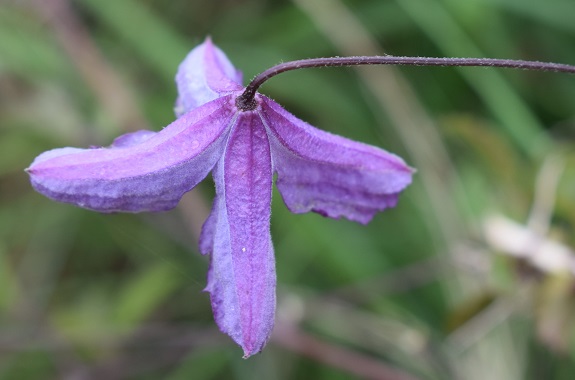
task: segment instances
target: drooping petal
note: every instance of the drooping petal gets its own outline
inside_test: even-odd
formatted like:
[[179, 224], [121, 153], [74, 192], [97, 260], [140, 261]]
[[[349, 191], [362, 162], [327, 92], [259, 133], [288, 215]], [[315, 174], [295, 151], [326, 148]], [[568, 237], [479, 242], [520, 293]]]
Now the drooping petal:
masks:
[[214, 240], [219, 211], [219, 202], [216, 194], [211, 211], [208, 217], [204, 223], [201, 230], [199, 241], [199, 250], [202, 255], [206, 255], [213, 252], [214, 244]]
[[363, 223], [369, 222], [376, 212], [395, 206], [400, 192], [411, 183], [413, 169], [407, 166], [401, 158], [375, 147], [349, 140], [317, 129], [295, 117], [273, 101], [262, 96], [261, 109], [260, 113], [269, 131], [275, 170], [277, 171], [277, 186], [288, 208], [295, 213], [313, 211], [332, 218], [345, 217], [351, 220]]
[[235, 69], [224, 53], [218, 47], [214, 45], [208, 36], [204, 42], [192, 50], [180, 65], [176, 77], [176, 81], [178, 92], [178, 99], [176, 103], [175, 112], [178, 117], [183, 114], [190, 111], [199, 106], [218, 97], [233, 91], [241, 89], [242, 73]]
[[51, 199], [102, 212], [124, 211], [128, 212], [161, 211], [175, 207], [181, 196], [192, 188], [208, 174], [222, 154], [233, 115], [230, 97], [224, 97], [207, 104], [183, 116], [159, 132], [141, 131], [119, 137], [110, 148], [85, 149], [70, 148], [56, 149], [38, 156], [28, 169], [33, 187], [38, 191]]
[[146, 130], [140, 130], [135, 132], [127, 133], [116, 138], [113, 142], [110, 147], [117, 148], [123, 148], [138, 145], [142, 143], [157, 134], [157, 132]]
[[[245, 358], [262, 350], [269, 337], [274, 324], [275, 302], [275, 262], [270, 233], [270, 218], [272, 175], [272, 168], [269, 142], [261, 121], [254, 112], [242, 112], [233, 128], [224, 157], [218, 163], [214, 171], [217, 195], [213, 213], [213, 248], [210, 270], [206, 289], [210, 294], [215, 319], [221, 330], [229, 335], [243, 348]], [[204, 238], [209, 238], [211, 234], [206, 234]]]

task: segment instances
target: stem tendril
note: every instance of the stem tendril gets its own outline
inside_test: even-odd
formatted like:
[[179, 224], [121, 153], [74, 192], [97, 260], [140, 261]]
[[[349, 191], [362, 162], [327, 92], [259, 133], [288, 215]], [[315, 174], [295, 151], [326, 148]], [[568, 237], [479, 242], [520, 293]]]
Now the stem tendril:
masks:
[[268, 69], [257, 75], [248, 85], [243, 92], [236, 100], [237, 107], [244, 111], [253, 110], [257, 106], [254, 98], [257, 91], [262, 84], [269, 79], [284, 72], [305, 68], [354, 66], [365, 65], [391, 65], [414, 66], [437, 66], [448, 67], [452, 66], [465, 67], [493, 67], [558, 72], [575, 74], [575, 66], [571, 65], [547, 62], [505, 59], [479, 58], [446, 58], [424, 57], [384, 56], [354, 56], [350, 57], [315, 58], [292, 61], [279, 64]]

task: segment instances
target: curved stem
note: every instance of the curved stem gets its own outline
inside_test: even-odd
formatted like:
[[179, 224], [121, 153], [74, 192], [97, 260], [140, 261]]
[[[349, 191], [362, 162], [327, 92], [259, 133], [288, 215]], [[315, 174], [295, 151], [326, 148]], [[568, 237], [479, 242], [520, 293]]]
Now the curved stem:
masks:
[[445, 58], [423, 57], [369, 56], [354, 56], [350, 57], [317, 58], [292, 61], [279, 64], [268, 69], [256, 76], [248, 85], [243, 93], [237, 98], [236, 103], [239, 108], [246, 111], [255, 109], [256, 105], [254, 98], [259, 87], [267, 80], [281, 73], [302, 68], [355, 66], [360, 65], [393, 65], [416, 66], [441, 66], [445, 67], [452, 66], [495, 67], [543, 71], [550, 71], [575, 74], [575, 66], [571, 65], [536, 61], [482, 58]]

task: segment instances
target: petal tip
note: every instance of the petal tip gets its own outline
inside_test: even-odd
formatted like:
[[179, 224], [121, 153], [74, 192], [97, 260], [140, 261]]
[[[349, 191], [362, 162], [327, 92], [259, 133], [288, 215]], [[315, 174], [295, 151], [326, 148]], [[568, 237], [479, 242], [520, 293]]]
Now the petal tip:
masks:
[[250, 350], [245, 348], [243, 348], [244, 354], [242, 357], [242, 359], [247, 359], [251, 357], [260, 353], [261, 353], [262, 349], [255, 351]]
[[210, 36], [206, 36], [204, 41], [193, 49], [190, 52], [180, 64], [176, 76], [176, 82], [178, 89], [178, 97], [175, 108], [176, 115], [180, 116], [196, 108], [229, 92], [241, 89], [241, 79], [236, 70], [223, 51], [214, 44]]
[[206, 35], [205, 39], [204, 40], [203, 44], [207, 47], [213, 48], [214, 44], [211, 35]]

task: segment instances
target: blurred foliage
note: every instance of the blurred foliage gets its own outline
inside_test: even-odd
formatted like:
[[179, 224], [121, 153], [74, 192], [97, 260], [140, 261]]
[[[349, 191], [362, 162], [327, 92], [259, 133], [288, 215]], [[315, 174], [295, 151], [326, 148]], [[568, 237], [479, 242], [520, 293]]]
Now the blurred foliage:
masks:
[[[118, 0], [1, 0], [0, 13], [0, 379], [344, 379], [360, 377], [367, 363], [396, 371], [386, 379], [572, 379], [575, 372], [575, 149], [575, 78], [567, 75], [491, 69], [404, 68], [393, 72], [407, 90], [393, 95], [393, 104], [376, 96], [369, 82], [383, 76], [385, 68], [371, 68], [360, 75], [352, 69], [307, 70], [283, 74], [264, 85], [262, 91], [305, 120], [321, 128], [398, 153], [419, 170], [414, 183], [402, 197], [398, 207], [379, 215], [367, 226], [310, 215], [291, 215], [275, 191], [272, 224], [279, 284], [277, 333], [263, 353], [244, 362], [239, 348], [215, 328], [207, 294], [202, 292], [208, 263], [195, 246], [199, 226], [189, 221], [204, 216], [214, 190], [209, 178], [182, 207], [168, 213], [140, 215], [102, 215], [49, 201], [31, 190], [24, 168], [42, 151], [63, 146], [107, 145], [114, 137], [132, 128], [160, 128], [173, 120], [174, 73], [187, 52], [209, 34], [248, 79], [277, 62], [308, 57], [346, 55], [336, 35], [327, 31], [337, 27], [350, 45], [362, 50], [365, 38], [390, 55], [467, 56], [544, 60], [575, 64], [575, 4], [570, 0], [531, 1], [517, 0], [314, 0], [315, 8], [298, 1]], [[428, 126], [400, 123], [394, 114], [398, 109], [419, 117]], [[344, 360], [329, 360], [333, 353], [342, 351]]]

